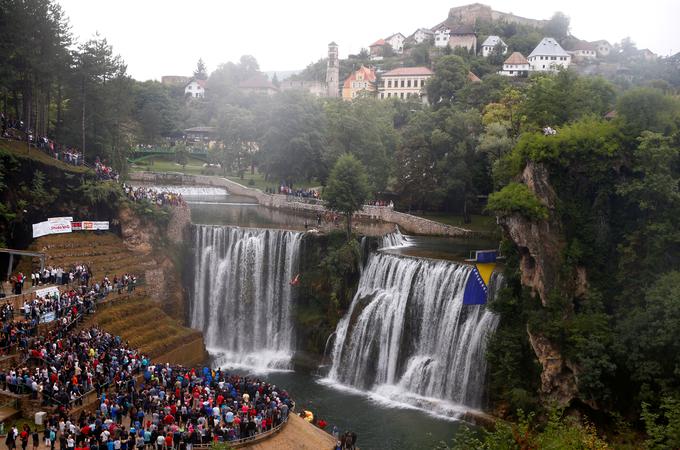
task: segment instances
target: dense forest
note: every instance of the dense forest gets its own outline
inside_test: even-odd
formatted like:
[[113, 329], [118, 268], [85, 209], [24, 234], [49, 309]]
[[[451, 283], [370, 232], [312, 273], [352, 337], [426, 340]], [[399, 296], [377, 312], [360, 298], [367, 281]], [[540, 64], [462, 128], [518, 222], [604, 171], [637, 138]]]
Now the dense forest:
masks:
[[[209, 155], [225, 171], [237, 173], [255, 167], [275, 183], [313, 181], [324, 186], [336, 161], [350, 153], [365, 167], [371, 194], [394, 193], [398, 208], [451, 212], [467, 215], [470, 211], [495, 213], [504, 230], [505, 286], [490, 306], [501, 316], [500, 326], [489, 346], [489, 405], [496, 415], [512, 419], [515, 424], [488, 434], [462, 434], [453, 445], [462, 448], [521, 448], [520, 435], [528, 448], [548, 448], [550, 436], [577, 441], [594, 440], [577, 448], [606, 448], [592, 427], [565, 425], [566, 415], [582, 423], [595, 423], [598, 433], [618, 448], [637, 447], [643, 439], [649, 448], [677, 448], [680, 444], [680, 346], [676, 337], [680, 324], [680, 73], [677, 62], [663, 60], [632, 64], [628, 75], [611, 79], [579, 75], [570, 70], [513, 80], [495, 74], [500, 60], [488, 60], [459, 51], [435, 53], [412, 49], [408, 63], [431, 65], [435, 74], [426, 87], [432, 106], [412, 101], [361, 98], [351, 102], [313, 97], [303, 92], [284, 92], [270, 97], [243, 93], [237, 84], [260, 71], [252, 55], [219, 66], [209, 73], [200, 63], [194, 75], [208, 78], [205, 99], [186, 99], [182, 88], [130, 78], [123, 60], [100, 35], [75, 43], [62, 9], [51, 0], [0, 1], [0, 103], [4, 114], [24, 121], [35, 133], [83, 150], [86, 158], [102, 157], [124, 172], [133, 145], [159, 143], [167, 136], [193, 126], [215, 126], [221, 143]], [[512, 47], [527, 52], [543, 34], [533, 29], [492, 23], [479, 25], [481, 34], [501, 33]], [[558, 38], [568, 39], [568, 21], [559, 16], [551, 23]], [[324, 62], [311, 64], [299, 77], [314, 79]], [[342, 65], [345, 73], [368, 57], [364, 52]], [[627, 40], [615, 57], [630, 58], [635, 46]], [[546, 373], [545, 358], [561, 361], [556, 373]], [[481, 82], [469, 81], [469, 70], [481, 77]], [[556, 134], [544, 133], [545, 126], [556, 130]]]

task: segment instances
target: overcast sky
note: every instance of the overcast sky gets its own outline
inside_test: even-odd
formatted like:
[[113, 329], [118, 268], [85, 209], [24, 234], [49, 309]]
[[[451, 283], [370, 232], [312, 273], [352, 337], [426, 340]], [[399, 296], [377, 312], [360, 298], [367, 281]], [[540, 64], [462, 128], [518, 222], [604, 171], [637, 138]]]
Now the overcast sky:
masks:
[[[368, 1], [356, 3], [320, 0], [190, 1], [167, 0], [59, 0], [69, 17], [74, 34], [83, 41], [98, 31], [128, 63], [128, 71], [136, 79], [159, 79], [163, 75], [190, 75], [201, 56], [211, 72], [222, 62], [235, 61], [243, 54], [253, 54], [264, 71], [300, 69], [324, 56], [330, 41], [338, 42], [341, 59], [366, 47], [379, 38], [398, 32], [408, 35], [420, 27], [432, 27], [446, 18], [450, 7], [473, 3], [463, 1], [417, 0]], [[571, 34], [586, 40], [606, 39], [614, 43], [629, 35], [639, 48], [648, 48], [662, 56], [680, 52], [680, 32], [677, 27], [680, 16], [680, 0], [649, 0], [645, 1], [615, 0], [496, 0], [487, 2], [493, 9], [536, 19], [549, 19], [555, 11], [562, 11], [571, 17]]]

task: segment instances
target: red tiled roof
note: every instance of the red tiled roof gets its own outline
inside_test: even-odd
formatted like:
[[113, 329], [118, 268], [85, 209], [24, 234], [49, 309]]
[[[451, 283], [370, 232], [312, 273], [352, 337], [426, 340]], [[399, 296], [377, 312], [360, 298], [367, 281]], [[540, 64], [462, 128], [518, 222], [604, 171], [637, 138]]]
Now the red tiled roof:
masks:
[[384, 39], [379, 39], [374, 43], [369, 46], [370, 47], [380, 46], [384, 46], [386, 43]]
[[519, 52], [514, 52], [505, 60], [504, 64], [511, 64], [516, 65], [529, 64], [528, 60]]
[[362, 73], [365, 81], [372, 82], [376, 82], [376, 75], [374, 69], [361, 66], [360, 68], [350, 74], [344, 82], [343, 87], [346, 88], [351, 88], [351, 82], [356, 80], [357, 73]]
[[572, 49], [572, 51], [595, 51], [596, 49], [596, 45], [590, 43], [585, 41], [579, 41], [577, 42], [576, 42]]
[[383, 77], [390, 76], [408, 76], [410, 75], [415, 76], [432, 75], [433, 73], [429, 68], [420, 66], [422, 67], [406, 67], [398, 68], [391, 70], [387, 72], [382, 75]]
[[473, 73], [470, 70], [467, 75], [467, 80], [471, 82], [481, 82], [481, 79]]

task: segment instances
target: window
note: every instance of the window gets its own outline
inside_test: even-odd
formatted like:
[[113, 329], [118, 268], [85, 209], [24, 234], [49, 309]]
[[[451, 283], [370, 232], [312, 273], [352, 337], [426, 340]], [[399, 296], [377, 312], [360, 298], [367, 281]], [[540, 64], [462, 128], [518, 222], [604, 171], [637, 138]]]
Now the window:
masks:
[[384, 93], [381, 92], [380, 97], [382, 100], [384, 97]]
[[407, 87], [409, 87], [410, 89], [411, 85], [411, 80], [409, 80], [411, 79], [407, 80]]
[[405, 80], [402, 79], [401, 82], [401, 86], [402, 88], [405, 87]]
[[400, 98], [403, 99], [404, 97], [404, 93], [402, 93], [404, 92], [400, 93]]
[[388, 80], [388, 86], [386, 87], [391, 88], [392, 86], [392, 81], [390, 80]]
[[556, 60], [556, 57], [552, 56], [554, 57], [551, 57], [551, 60]]

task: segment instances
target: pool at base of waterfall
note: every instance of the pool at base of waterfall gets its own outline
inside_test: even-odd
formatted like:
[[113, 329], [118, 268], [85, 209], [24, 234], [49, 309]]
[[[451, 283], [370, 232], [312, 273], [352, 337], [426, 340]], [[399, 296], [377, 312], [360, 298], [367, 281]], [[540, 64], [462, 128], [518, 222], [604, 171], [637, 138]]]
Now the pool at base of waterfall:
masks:
[[340, 385], [302, 369], [291, 371], [273, 371], [255, 374], [241, 368], [232, 371], [239, 374], [251, 374], [288, 391], [296, 403], [296, 411], [309, 410], [318, 418], [328, 422], [327, 431], [331, 432], [336, 425], [341, 433], [349, 429], [357, 433], [359, 447], [363, 450], [417, 450], [433, 448], [442, 441], [449, 443], [459, 429], [466, 424], [450, 417], [446, 418], [441, 413], [450, 413], [455, 417], [466, 410], [461, 406], [415, 396], [405, 393], [401, 394], [389, 386], [381, 386], [371, 393]]

